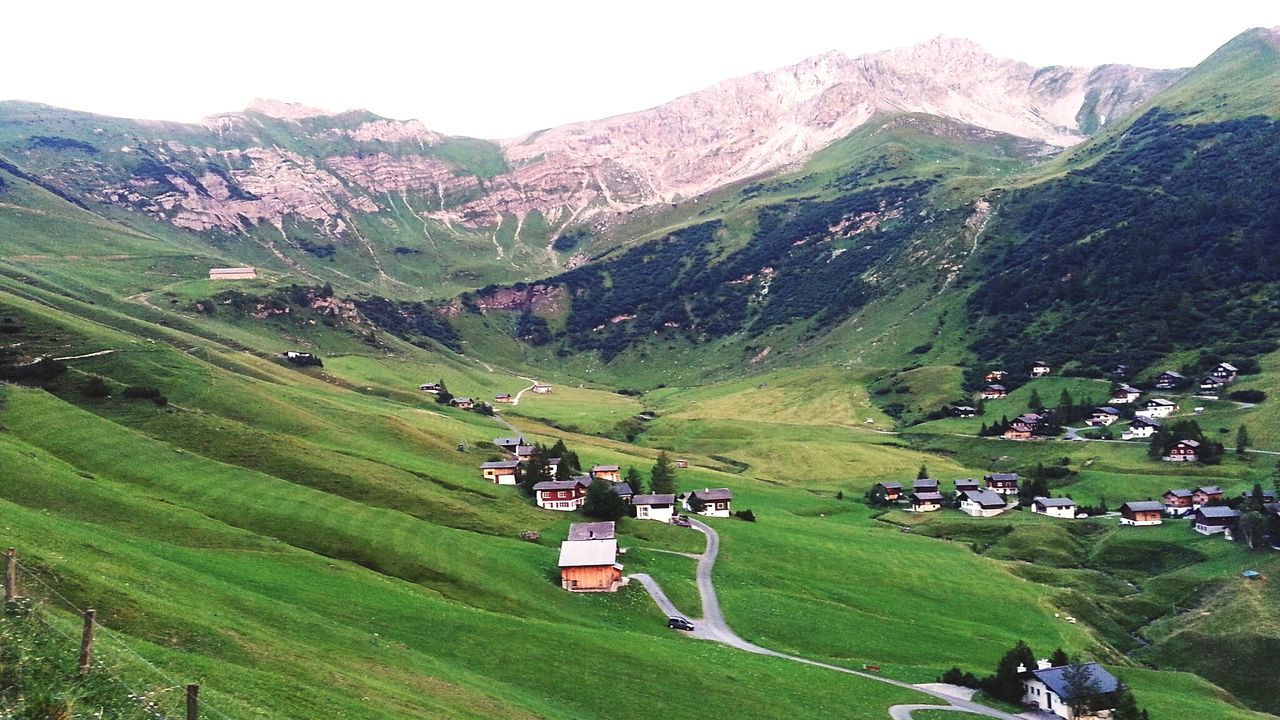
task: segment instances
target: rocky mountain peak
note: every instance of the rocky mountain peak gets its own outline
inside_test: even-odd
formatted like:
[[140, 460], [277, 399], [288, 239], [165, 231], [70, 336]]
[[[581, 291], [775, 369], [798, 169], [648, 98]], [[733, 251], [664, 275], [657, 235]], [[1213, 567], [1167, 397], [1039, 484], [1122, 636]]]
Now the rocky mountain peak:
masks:
[[298, 103], [272, 99], [256, 98], [251, 101], [244, 110], [248, 113], [254, 113], [282, 120], [296, 120], [314, 117], [328, 116], [334, 114], [325, 110]]

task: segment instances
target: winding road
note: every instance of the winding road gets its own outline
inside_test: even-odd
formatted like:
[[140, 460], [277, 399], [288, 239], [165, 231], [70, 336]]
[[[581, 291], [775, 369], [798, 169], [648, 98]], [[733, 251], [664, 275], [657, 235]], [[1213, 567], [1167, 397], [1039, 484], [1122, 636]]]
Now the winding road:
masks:
[[[712, 573], [719, 551], [719, 537], [715, 530], [701, 521], [691, 520], [692, 527], [707, 537], [706, 549], [698, 558], [696, 581], [701, 600], [702, 619], [693, 619], [696, 628], [691, 634], [694, 638], [713, 641], [747, 652], [773, 657], [856, 676], [930, 695], [946, 702], [946, 705], [896, 705], [888, 709], [892, 720], [911, 720], [911, 713], [916, 710], [946, 710], [971, 713], [1004, 720], [1025, 720], [1025, 718], [993, 709], [930, 687], [923, 687], [861, 671], [855, 670], [783, 653], [759, 646], [740, 637], [730, 628], [725, 620], [712, 580]], [[644, 586], [661, 610], [669, 616], [686, 615], [678, 610], [655, 580], [647, 574], [639, 573], [629, 576]]]

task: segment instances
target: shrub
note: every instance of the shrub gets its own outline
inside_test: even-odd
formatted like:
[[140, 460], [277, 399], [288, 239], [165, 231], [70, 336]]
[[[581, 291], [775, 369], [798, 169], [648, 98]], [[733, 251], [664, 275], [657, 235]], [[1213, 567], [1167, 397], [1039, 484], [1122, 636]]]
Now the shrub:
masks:
[[1266, 398], [1266, 393], [1261, 390], [1250, 389], [1248, 390], [1239, 390], [1228, 393], [1228, 398], [1234, 401], [1250, 403], [1258, 403], [1263, 402]]
[[734, 512], [735, 517], [748, 522], [756, 522], [756, 517], [751, 509], [747, 509]]
[[109, 397], [110, 393], [110, 389], [104, 379], [96, 375], [90, 377], [81, 388], [81, 392], [85, 397], [93, 399], [103, 399]]
[[124, 389], [121, 394], [125, 397], [129, 398], [144, 399], [150, 400], [159, 407], [164, 407], [168, 405], [168, 400], [158, 388], [147, 386], [129, 386]]

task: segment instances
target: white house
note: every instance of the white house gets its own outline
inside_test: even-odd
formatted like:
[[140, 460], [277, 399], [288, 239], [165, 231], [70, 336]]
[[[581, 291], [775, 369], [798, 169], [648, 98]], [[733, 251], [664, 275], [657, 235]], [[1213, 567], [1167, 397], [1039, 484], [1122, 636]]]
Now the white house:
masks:
[[1135, 415], [1139, 417], [1150, 418], [1160, 418], [1167, 417], [1175, 412], [1179, 409], [1177, 404], [1165, 398], [1154, 398], [1143, 403], [1141, 407], [1135, 411]]
[[543, 383], [535, 383], [531, 388], [534, 393], [541, 394], [547, 394], [551, 393], [552, 389], [550, 385]]
[[1096, 695], [1107, 696], [1119, 690], [1121, 684], [1113, 675], [1096, 663], [1089, 663], [1078, 666], [1067, 666], [1053, 667], [1046, 659], [1037, 662], [1037, 669], [1029, 671], [1023, 666], [1019, 666], [1024, 690], [1023, 703], [1054, 714], [1065, 720], [1076, 720], [1068, 704], [1072, 699], [1073, 671], [1087, 672], [1089, 683]]
[[652, 494], [648, 495], [634, 495], [631, 502], [635, 508], [636, 518], [642, 520], [651, 520], [666, 523], [670, 523], [672, 519], [676, 500], [674, 494]]
[[[729, 517], [731, 512], [731, 505], [732, 495], [730, 490], [726, 488], [706, 488], [702, 490], [696, 490], [683, 496], [683, 508], [687, 511], [710, 517]], [[702, 509], [695, 510], [695, 506]]]
[[968, 490], [960, 493], [960, 510], [974, 517], [991, 517], [997, 515], [1007, 508], [1005, 499], [992, 491], [983, 489], [984, 490]]
[[911, 511], [916, 512], [930, 512], [940, 510], [944, 499], [943, 495], [935, 491], [936, 492], [915, 492], [910, 494]]
[[1052, 517], [1074, 519], [1078, 508], [1074, 500], [1067, 498], [1057, 498], [1040, 497], [1033, 499], [1032, 512]]
[[1121, 438], [1125, 440], [1140, 439], [1146, 439], [1151, 437], [1161, 429], [1161, 422], [1152, 418], [1143, 418], [1139, 417], [1131, 422], [1129, 428], [1122, 433]]
[[480, 466], [484, 479], [499, 485], [516, 485], [518, 481], [518, 472], [519, 462], [514, 460], [506, 461], [485, 462]]
[[1136, 402], [1141, 395], [1141, 391], [1127, 384], [1122, 386], [1111, 394], [1110, 401], [1113, 405], [1120, 404], [1130, 404]]
[[1048, 376], [1051, 372], [1051, 367], [1043, 361], [1037, 361], [1032, 365], [1030, 373], [1032, 378], [1039, 378]]
[[1095, 427], [1107, 427], [1119, 420], [1121, 415], [1119, 410], [1110, 406], [1102, 406], [1095, 409], [1090, 417], [1086, 423]]

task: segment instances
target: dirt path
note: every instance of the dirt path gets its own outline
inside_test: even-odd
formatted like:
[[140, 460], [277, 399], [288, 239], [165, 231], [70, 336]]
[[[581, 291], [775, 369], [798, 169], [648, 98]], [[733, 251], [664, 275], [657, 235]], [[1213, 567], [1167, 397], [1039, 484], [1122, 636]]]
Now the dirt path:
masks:
[[66, 361], [97, 357], [108, 355], [117, 352], [113, 349], [108, 349], [95, 352], [71, 356], [67, 356], [52, 358], [56, 361]]
[[[706, 550], [699, 556], [696, 578], [702, 605], [702, 618], [694, 621], [696, 628], [691, 634], [695, 638], [717, 642], [747, 652], [777, 658], [856, 676], [930, 695], [946, 702], [946, 705], [897, 705], [889, 708], [889, 716], [895, 720], [910, 720], [912, 711], [925, 709], [964, 712], [1005, 720], [1024, 720], [1018, 716], [987, 707], [940, 691], [931, 687], [919, 686], [869, 673], [783, 653], [759, 646], [740, 637], [727, 625], [712, 580], [712, 572], [718, 555], [719, 537], [713, 528], [698, 520], [691, 520], [693, 528], [707, 536]], [[682, 615], [651, 576], [643, 573], [629, 576], [642, 584], [662, 611], [669, 616]]]

